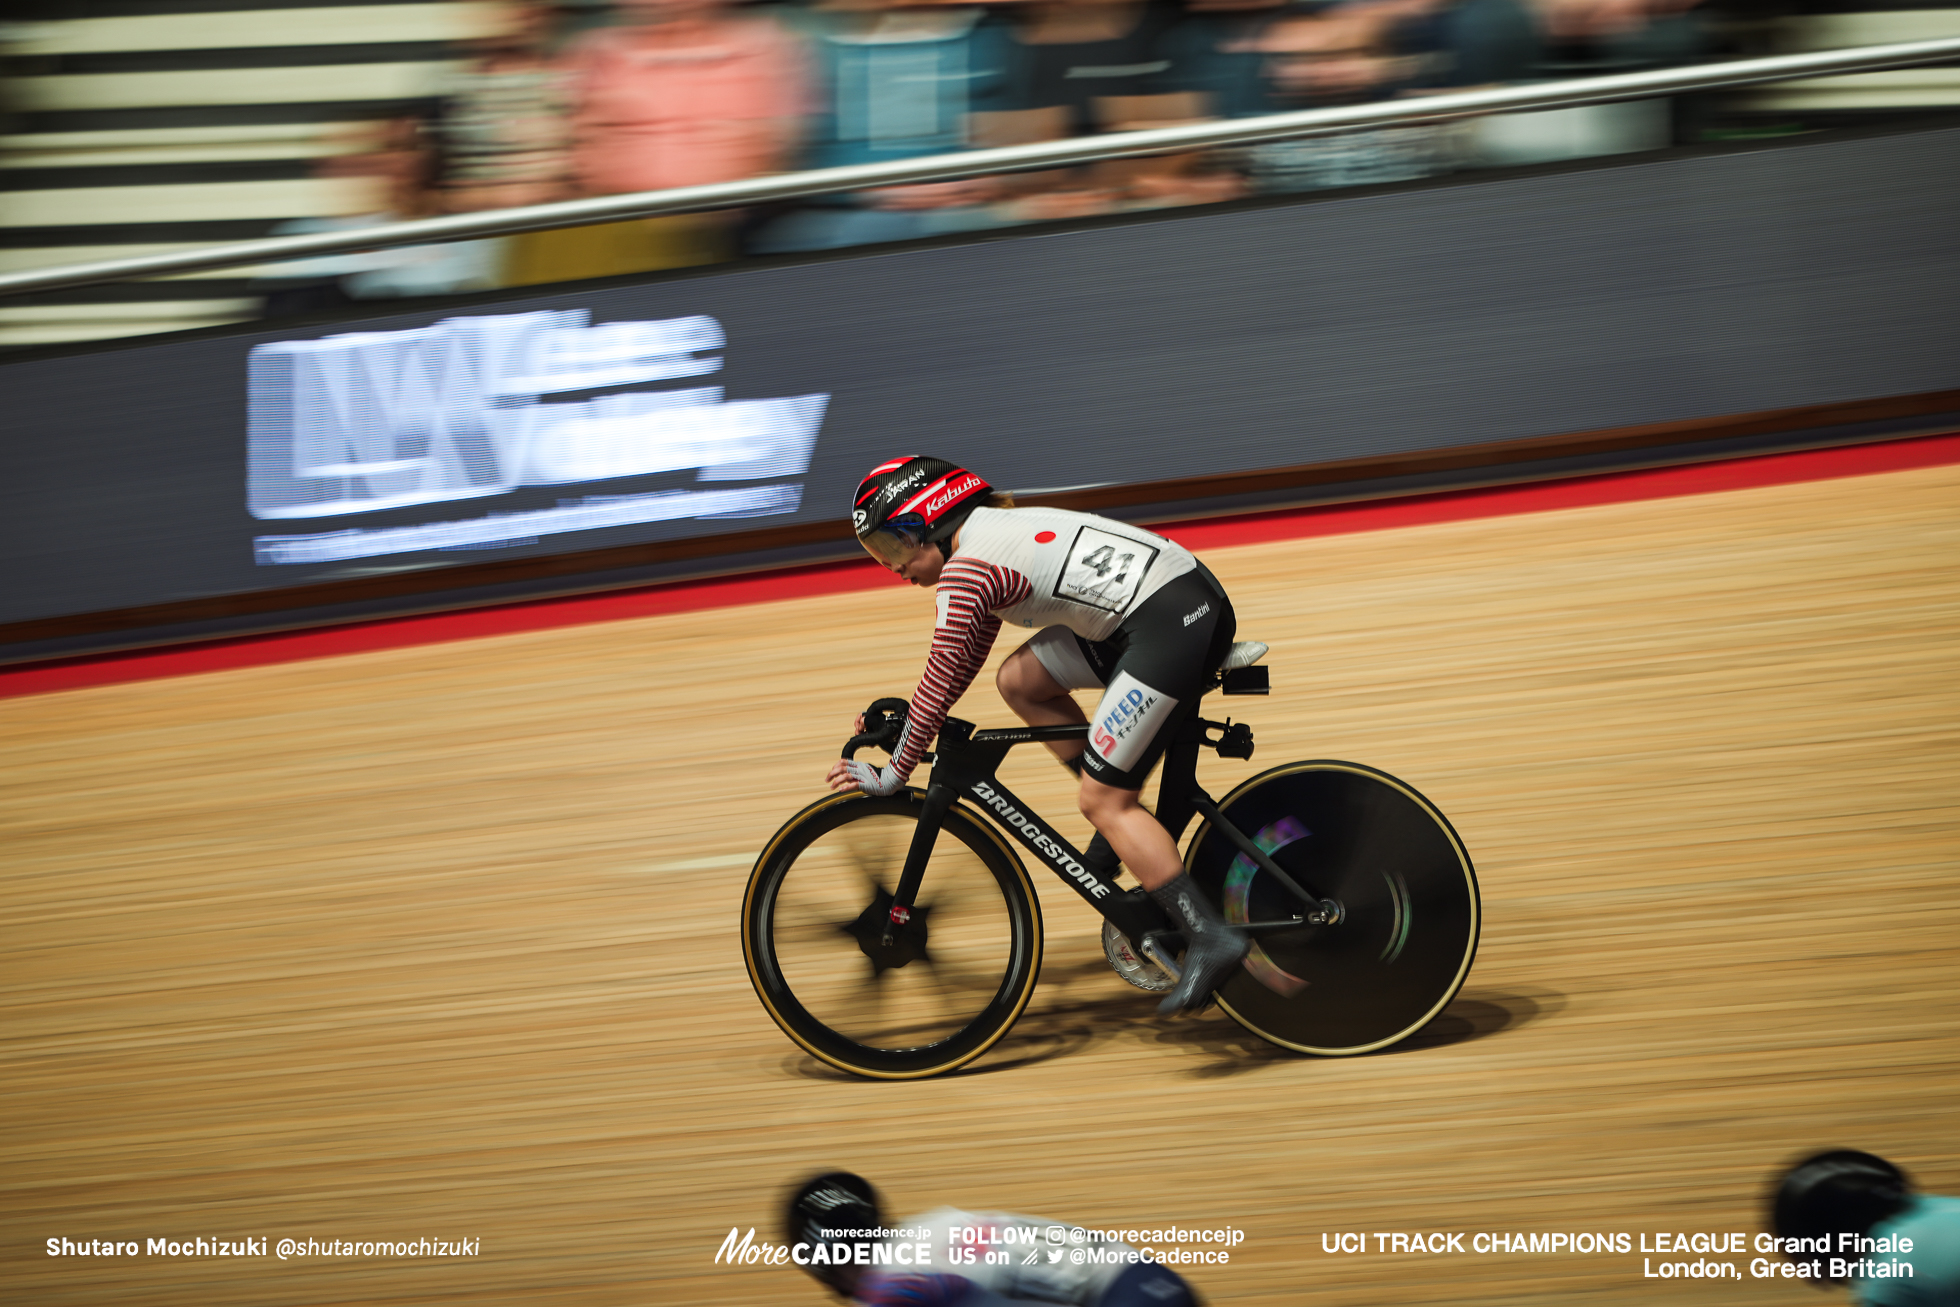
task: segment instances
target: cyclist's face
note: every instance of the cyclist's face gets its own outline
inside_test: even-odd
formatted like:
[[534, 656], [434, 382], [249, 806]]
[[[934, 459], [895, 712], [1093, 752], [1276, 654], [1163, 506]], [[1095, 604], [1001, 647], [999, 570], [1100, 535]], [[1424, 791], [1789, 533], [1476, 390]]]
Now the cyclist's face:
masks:
[[861, 539], [861, 543], [879, 564], [915, 586], [930, 587], [937, 583], [946, 560], [939, 547], [931, 544], [919, 545], [893, 533], [878, 532]]

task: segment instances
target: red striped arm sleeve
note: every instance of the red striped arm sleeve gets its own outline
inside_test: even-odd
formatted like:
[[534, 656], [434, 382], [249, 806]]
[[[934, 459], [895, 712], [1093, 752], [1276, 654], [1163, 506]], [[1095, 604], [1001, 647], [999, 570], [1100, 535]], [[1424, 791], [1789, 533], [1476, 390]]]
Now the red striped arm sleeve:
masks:
[[928, 663], [909, 706], [906, 731], [892, 765], [899, 778], [909, 777], [928, 745], [936, 737], [952, 705], [961, 697], [985, 662], [1002, 624], [993, 611], [1022, 601], [1032, 593], [1031, 583], [1019, 571], [954, 557], [941, 573], [937, 598], [942, 616], [934, 632]]

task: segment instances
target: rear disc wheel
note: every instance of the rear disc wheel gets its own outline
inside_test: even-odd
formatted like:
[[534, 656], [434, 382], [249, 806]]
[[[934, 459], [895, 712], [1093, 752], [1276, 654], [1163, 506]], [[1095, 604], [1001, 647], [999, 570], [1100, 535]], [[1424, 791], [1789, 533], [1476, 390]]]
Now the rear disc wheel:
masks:
[[[1353, 1055], [1392, 1046], [1429, 1024], [1460, 991], [1474, 958], [1481, 924], [1480, 896], [1470, 857], [1442, 812], [1405, 782], [1353, 762], [1317, 761], [1290, 764], [1256, 776], [1233, 791], [1220, 806], [1223, 814], [1298, 882], [1342, 905], [1338, 924], [1255, 931], [1248, 961], [1216, 992], [1221, 1009], [1248, 1029], [1280, 1047], [1321, 1055]], [[1206, 822], [1190, 843], [1186, 867], [1232, 923], [1288, 920], [1305, 912], [1299, 900]]]

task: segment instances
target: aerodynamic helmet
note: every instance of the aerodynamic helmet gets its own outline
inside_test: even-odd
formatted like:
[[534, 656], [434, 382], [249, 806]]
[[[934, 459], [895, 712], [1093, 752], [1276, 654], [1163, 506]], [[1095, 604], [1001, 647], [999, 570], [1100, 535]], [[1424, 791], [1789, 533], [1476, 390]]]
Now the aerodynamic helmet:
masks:
[[908, 455], [886, 461], [871, 471], [860, 483], [854, 500], [853, 525], [860, 542], [880, 561], [892, 567], [901, 564], [921, 545], [949, 540], [971, 511], [992, 494], [992, 487], [980, 477], [941, 459]]
[[[878, 1193], [868, 1181], [852, 1173], [832, 1172], [813, 1177], [798, 1188], [788, 1202], [785, 1220], [785, 1241], [791, 1244], [803, 1243], [860, 1242], [864, 1239], [839, 1232], [877, 1229], [883, 1224]], [[804, 1267], [817, 1279], [841, 1292], [854, 1277], [849, 1266], [819, 1264]]]

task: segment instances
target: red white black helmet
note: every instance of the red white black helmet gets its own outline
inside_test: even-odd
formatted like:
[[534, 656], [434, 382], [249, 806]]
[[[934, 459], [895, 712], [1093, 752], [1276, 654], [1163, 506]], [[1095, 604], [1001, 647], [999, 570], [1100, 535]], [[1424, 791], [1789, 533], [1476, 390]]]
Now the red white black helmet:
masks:
[[917, 455], [886, 460], [861, 481], [854, 500], [853, 525], [860, 542], [881, 561], [896, 566], [922, 544], [948, 540], [968, 516], [993, 490], [982, 478], [943, 460]]

